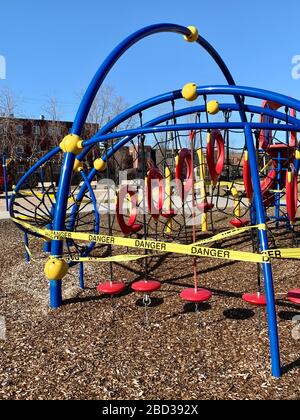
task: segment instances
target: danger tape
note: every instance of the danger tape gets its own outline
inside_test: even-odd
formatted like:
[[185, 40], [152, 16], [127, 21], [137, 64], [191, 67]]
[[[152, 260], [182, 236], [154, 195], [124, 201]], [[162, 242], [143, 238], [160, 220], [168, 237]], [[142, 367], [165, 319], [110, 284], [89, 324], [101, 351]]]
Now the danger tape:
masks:
[[[300, 259], [300, 248], [282, 249], [277, 249], [265, 251], [260, 254], [233, 250], [204, 247], [202, 245], [223, 239], [232, 237], [255, 228], [266, 230], [266, 225], [259, 225], [232, 230], [224, 232], [199, 242], [189, 245], [151, 240], [136, 239], [125, 237], [120, 237], [105, 235], [76, 232], [54, 231], [38, 228], [18, 219], [12, 218], [15, 223], [22, 226], [28, 230], [39, 235], [45, 239], [58, 241], [69, 239], [105, 245], [112, 245], [143, 250], [149, 250], [159, 252], [179, 254], [202, 258], [208, 258], [255, 263], [270, 263], [271, 259]], [[128, 262], [148, 257], [145, 255], [127, 255], [123, 255], [104, 258], [94, 257], [67, 257], [66, 262]], [[30, 250], [27, 250], [31, 256]]]
[[142, 255], [116, 255], [118, 256], [104, 257], [85, 257], [73, 256], [65, 258], [64, 259], [65, 261], [69, 263], [76, 262], [80, 262], [87, 263], [85, 262], [96, 263], [113, 263], [130, 262], [140, 260], [146, 258], [150, 256]]
[[[134, 248], [144, 250], [150, 250], [160, 252], [188, 255], [201, 258], [210, 258], [226, 260], [238, 261], [256, 263], [269, 263], [270, 261], [268, 254], [255, 254], [250, 252], [246, 252], [213, 248], [203, 247], [198, 243], [187, 245], [175, 243], [170, 243], [151, 240], [131, 239], [133, 238], [110, 236], [106, 235], [92, 234], [77, 232], [53, 231], [46, 229], [41, 229], [33, 226], [23, 221], [14, 218], [13, 221], [31, 231], [43, 237], [56, 241], [60, 241], [65, 239], [69, 239], [105, 245], [111, 245]], [[216, 240], [215, 237], [210, 239], [211, 241]]]

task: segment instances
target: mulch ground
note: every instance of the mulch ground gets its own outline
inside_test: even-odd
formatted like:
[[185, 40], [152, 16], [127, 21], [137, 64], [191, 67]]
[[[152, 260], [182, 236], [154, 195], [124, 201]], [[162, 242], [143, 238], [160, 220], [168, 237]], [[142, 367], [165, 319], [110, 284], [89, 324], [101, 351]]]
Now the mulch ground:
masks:
[[[65, 306], [55, 312], [48, 310], [48, 286], [43, 273], [45, 259], [29, 264], [25, 263], [21, 232], [9, 222], [0, 222], [1, 251], [0, 316], [6, 317], [7, 339], [1, 341], [0, 399], [257, 399], [300, 399], [300, 340], [293, 339], [293, 317], [300, 314], [300, 309], [285, 300], [284, 295], [290, 288], [299, 287], [300, 262], [278, 261], [273, 263], [276, 292], [278, 300], [278, 317], [284, 375], [281, 380], [272, 379], [270, 373], [268, 334], [264, 309], [262, 319], [263, 330], [259, 336], [257, 328], [257, 312], [241, 300], [243, 292], [256, 291], [256, 266], [251, 264], [217, 260], [201, 259], [198, 266], [200, 284], [214, 292], [214, 298], [196, 314], [192, 305], [186, 305], [178, 298], [181, 290], [192, 283], [192, 259], [182, 256], [164, 256], [151, 259], [151, 277], [163, 282], [162, 289], [154, 294], [150, 313], [151, 322], [148, 327], [143, 325], [144, 311], [138, 296], [128, 290], [116, 299], [114, 314], [110, 299], [99, 296], [94, 287], [108, 278], [110, 268], [106, 265], [91, 264], [86, 266], [86, 290], [80, 291], [78, 287], [78, 268], [72, 269], [64, 281]], [[142, 278], [142, 262], [134, 262], [123, 266], [114, 266], [115, 279], [126, 281], [128, 287], [132, 281]], [[249, 233], [232, 242], [234, 249], [250, 250]], [[31, 246], [35, 254], [40, 253], [41, 242], [34, 240]]]

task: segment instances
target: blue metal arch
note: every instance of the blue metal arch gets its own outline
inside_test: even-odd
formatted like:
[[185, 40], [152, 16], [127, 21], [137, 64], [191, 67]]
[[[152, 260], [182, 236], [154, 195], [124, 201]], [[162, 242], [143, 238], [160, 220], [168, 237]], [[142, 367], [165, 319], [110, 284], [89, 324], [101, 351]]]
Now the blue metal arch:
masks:
[[[203, 38], [199, 36], [197, 41], [211, 56], [220, 67], [230, 86], [215, 86], [199, 87], [197, 91], [198, 95], [232, 95], [239, 106], [241, 122], [226, 124], [219, 123], [201, 124], [185, 124], [169, 126], [150, 127], [124, 131], [112, 134], [102, 133], [95, 139], [83, 143], [87, 149], [100, 141], [105, 141], [112, 138], [127, 136], [135, 136], [141, 133], [177, 130], [208, 129], [214, 127], [223, 128], [242, 128], [245, 132], [246, 143], [248, 148], [255, 198], [255, 207], [259, 224], [264, 225], [266, 220], [261, 191], [252, 132], [252, 128], [263, 129], [274, 129], [286, 131], [300, 131], [300, 125], [296, 123], [282, 125], [274, 124], [247, 123], [243, 97], [246, 96], [259, 99], [265, 99], [281, 103], [284, 106], [300, 111], [300, 102], [282, 95], [258, 89], [243, 87], [237, 87], [225, 63], [213, 47]], [[167, 24], [159, 24], [143, 28], [127, 38], [115, 48], [99, 69], [92, 81], [81, 103], [72, 128], [71, 133], [80, 135], [93, 101], [100, 87], [108, 73], [121, 56], [135, 43], [149, 35], [162, 32], [172, 32], [189, 36], [192, 32], [187, 28], [179, 25]], [[279, 345], [271, 264], [263, 264], [267, 302], [269, 331], [272, 363], [272, 374], [277, 377], [281, 376]], [[71, 153], [65, 153], [58, 190], [53, 230], [64, 230], [69, 190], [75, 160], [75, 156]], [[50, 304], [53, 309], [62, 305], [62, 285], [61, 281], [50, 280]], [[52, 241], [51, 248], [51, 254], [58, 257], [62, 255], [63, 241]], [[268, 250], [268, 245], [267, 231], [263, 230], [259, 231], [261, 250]], [[170, 93], [170, 98], [182, 98], [180, 90]]]
[[[188, 28], [180, 25], [165, 23], [160, 24], [155, 24], [141, 29], [129, 36], [116, 47], [106, 59], [97, 71], [84, 96], [76, 116], [74, 122], [71, 132], [73, 134], [81, 135], [82, 130], [92, 104], [100, 88], [106, 77], [115, 64], [119, 59], [128, 49], [141, 40], [152, 35], [165, 32], [174, 33], [185, 36], [190, 36], [191, 32]], [[235, 85], [235, 82], [227, 66], [219, 54], [210, 43], [201, 36], [199, 36], [196, 42], [207, 51], [219, 67], [229, 85]], [[240, 101], [238, 97], [236, 101]]]

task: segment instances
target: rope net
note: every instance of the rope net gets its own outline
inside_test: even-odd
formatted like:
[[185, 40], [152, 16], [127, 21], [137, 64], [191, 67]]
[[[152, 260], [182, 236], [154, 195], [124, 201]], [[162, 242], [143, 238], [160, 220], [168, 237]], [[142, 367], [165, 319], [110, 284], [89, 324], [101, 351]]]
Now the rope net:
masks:
[[[66, 231], [107, 234], [191, 244], [192, 238], [192, 225], [197, 225], [197, 233], [200, 238], [225, 230], [255, 224], [255, 216], [253, 212], [253, 191], [246, 147], [244, 130], [226, 128], [221, 130], [203, 129], [182, 131], [171, 129], [163, 133], [152, 133], [131, 138], [120, 148], [120, 139], [113, 139], [94, 147], [84, 158], [82, 171], [73, 173], [69, 195], [65, 227]], [[294, 245], [296, 239], [298, 198], [292, 217], [288, 214], [286, 200], [287, 173], [291, 171], [298, 140], [291, 141], [292, 133], [262, 132], [253, 130], [264, 204], [268, 217], [268, 226], [278, 228], [283, 222], [291, 233]], [[11, 208], [11, 215], [36, 227], [53, 229], [54, 218], [58, 188], [58, 172], [62, 159], [60, 152], [26, 178], [22, 186], [16, 191]], [[217, 120], [207, 112], [207, 102], [204, 96], [204, 110], [177, 117], [174, 101], [170, 103], [169, 117], [162, 123], [173, 128], [182, 123], [200, 124], [204, 121], [209, 124]], [[102, 256], [107, 254], [107, 246], [92, 244], [88, 246], [73, 240], [66, 240], [64, 250], [65, 256]], [[93, 182], [90, 176], [96, 156], [108, 161], [107, 168], [103, 173], [98, 172]], [[228, 108], [219, 113], [217, 119], [227, 124], [239, 120], [236, 112]], [[139, 113], [139, 126], [143, 129], [145, 116]], [[257, 238], [252, 231], [253, 249], [257, 249]], [[246, 116], [251, 123], [256, 116], [252, 113]], [[191, 181], [195, 186], [194, 198], [191, 193]], [[272, 241], [275, 235], [270, 232]], [[290, 112], [286, 109], [287, 119]]]

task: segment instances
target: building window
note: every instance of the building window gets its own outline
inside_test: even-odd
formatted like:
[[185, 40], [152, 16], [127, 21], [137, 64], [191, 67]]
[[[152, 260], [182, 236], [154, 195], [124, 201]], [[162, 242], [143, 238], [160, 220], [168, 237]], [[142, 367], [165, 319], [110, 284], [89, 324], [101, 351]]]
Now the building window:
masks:
[[49, 127], [48, 130], [48, 135], [52, 137], [56, 137], [57, 135], [57, 137], [61, 135], [61, 131], [60, 127]]
[[8, 134], [7, 133], [7, 126], [3, 125], [1, 126], [0, 127], [0, 135]]
[[40, 127], [41, 126], [33, 126], [32, 130], [33, 134], [33, 135], [38, 136], [39, 136], [41, 132]]
[[16, 148], [16, 153], [19, 154], [24, 154], [24, 146], [22, 145], [17, 145]]
[[23, 125], [17, 125], [16, 127], [16, 131], [17, 135], [23, 135]]
[[61, 170], [61, 165], [59, 164], [54, 164], [53, 167], [53, 173], [56, 175], [60, 174]]

